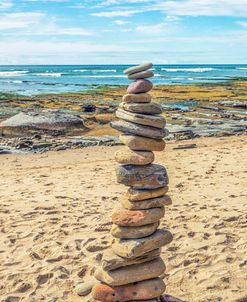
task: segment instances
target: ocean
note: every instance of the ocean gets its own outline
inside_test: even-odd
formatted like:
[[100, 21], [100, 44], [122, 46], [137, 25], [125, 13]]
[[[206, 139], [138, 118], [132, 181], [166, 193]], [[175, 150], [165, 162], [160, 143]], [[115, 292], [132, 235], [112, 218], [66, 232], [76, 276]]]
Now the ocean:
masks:
[[[0, 65], [0, 92], [16, 93], [23, 95], [32, 95], [48, 93], [77, 92], [94, 88], [104, 85], [116, 86], [129, 84], [130, 82], [123, 73], [124, 69], [131, 66], [129, 65], [39, 65], [13, 65], [9, 66], [5, 65]], [[153, 69], [155, 76], [152, 80], [154, 84], [182, 84], [205, 83], [212, 83], [223, 82], [237, 78], [247, 78], [247, 64], [243, 65], [155, 65]]]

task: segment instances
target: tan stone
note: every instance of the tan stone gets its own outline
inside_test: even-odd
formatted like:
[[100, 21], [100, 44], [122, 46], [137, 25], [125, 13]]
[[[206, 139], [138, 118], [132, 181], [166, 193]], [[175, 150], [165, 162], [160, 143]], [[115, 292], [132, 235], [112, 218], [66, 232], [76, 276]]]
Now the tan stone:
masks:
[[109, 285], [114, 286], [118, 286], [150, 279], [155, 278], [159, 276], [165, 272], [165, 265], [162, 259], [159, 257], [155, 259], [148, 262], [133, 265], [124, 267], [114, 270], [110, 271], [106, 271], [100, 268], [95, 272], [95, 278], [100, 281]]
[[130, 258], [135, 258], [148, 252], [154, 249], [155, 246], [155, 248], [159, 248], [171, 242], [173, 238], [172, 234], [167, 230], [160, 230], [160, 229], [156, 231], [156, 232], [149, 236], [144, 238], [136, 239], [116, 239], [115, 237], [112, 246], [112, 248], [115, 253], [121, 257]]
[[119, 206], [114, 209], [114, 212], [112, 216], [112, 222], [117, 225], [122, 226], [128, 227], [145, 226], [143, 225], [151, 224], [157, 222], [162, 218], [163, 218], [165, 213], [165, 209], [163, 207], [161, 208], [156, 208], [145, 210], [127, 210]]
[[118, 268], [127, 266], [141, 263], [150, 261], [160, 256], [161, 249], [157, 249], [150, 251], [149, 252], [135, 258], [124, 258], [117, 255], [113, 252], [112, 248], [110, 248], [104, 251], [101, 264], [103, 269], [107, 271], [112, 270], [118, 269]]
[[165, 148], [166, 143], [165, 142], [163, 139], [155, 139], [139, 136], [135, 135], [121, 134], [119, 138], [121, 142], [129, 147], [130, 149], [138, 151], [163, 151]]
[[151, 101], [151, 95], [150, 95], [147, 93], [141, 93], [137, 94], [127, 94], [123, 96], [122, 101], [126, 103], [150, 103]]
[[163, 208], [165, 206], [171, 205], [172, 202], [170, 196], [166, 195], [164, 195], [164, 196], [156, 198], [143, 200], [141, 201], [131, 201], [126, 198], [121, 198], [120, 201], [122, 205], [125, 209], [132, 210], [136, 210], [149, 209], [154, 208], [161, 207]]
[[126, 194], [126, 198], [131, 201], [138, 201], [155, 198], [160, 197], [164, 195], [168, 192], [169, 188], [168, 186], [165, 186], [160, 188], [151, 190], [139, 190], [131, 188], [129, 188]]
[[111, 229], [111, 233], [113, 237], [125, 239], [140, 238], [142, 238], [150, 235], [154, 233], [158, 227], [159, 226], [159, 222], [155, 222], [155, 223], [145, 225], [136, 227], [129, 227], [121, 226], [114, 224], [113, 225]]
[[126, 165], [132, 164], [130, 165], [144, 165], [151, 164], [154, 160], [154, 153], [151, 151], [134, 151], [128, 148], [124, 148], [120, 150], [118, 150], [115, 154], [115, 159], [118, 163]]
[[128, 75], [128, 79], [132, 80], [141, 79], [150, 78], [154, 76], [154, 73], [152, 71], [148, 70], [144, 71], [142, 71], [135, 73], [133, 73]]
[[117, 117], [126, 121], [132, 122], [137, 124], [149, 126], [162, 129], [165, 127], [166, 123], [165, 118], [161, 116], [154, 116], [145, 114], [135, 113], [130, 112], [122, 109], [118, 109], [116, 112], [116, 117]]
[[153, 115], [157, 114], [161, 114], [163, 111], [162, 106], [156, 103], [151, 102], [149, 103], [126, 103], [122, 102], [124, 103], [120, 103], [119, 108], [121, 108], [127, 111], [134, 112], [134, 113], [147, 114]]
[[156, 279], [152, 279], [115, 287], [104, 284], [99, 284], [93, 287], [92, 296], [95, 300], [105, 302], [120, 302], [134, 300], [147, 300], [156, 298], [160, 296], [164, 293], [166, 287], [163, 280], [159, 278], [154, 278]]
[[76, 286], [75, 291], [79, 296], [85, 296], [89, 294], [92, 290], [93, 286], [97, 284], [99, 282], [93, 278], [90, 278], [92, 279], [86, 281], [86, 282], [81, 283]]

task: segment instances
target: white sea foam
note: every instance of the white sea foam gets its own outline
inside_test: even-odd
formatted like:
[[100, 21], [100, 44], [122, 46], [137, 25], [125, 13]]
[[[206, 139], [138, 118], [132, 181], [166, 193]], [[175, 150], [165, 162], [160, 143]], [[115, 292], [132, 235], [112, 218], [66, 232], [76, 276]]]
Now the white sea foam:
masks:
[[206, 72], [214, 70], [214, 68], [161, 68], [162, 71], [171, 72], [200, 72], [200, 73], [202, 72]]
[[105, 70], [88, 70], [90, 71], [98, 73], [99, 71], [99, 73], [108, 72], [115, 72], [113, 73], [118, 72], [114, 69], [107, 69]]
[[62, 73], [36, 73], [33, 75], [40, 76], [44, 76], [57, 77], [61, 77], [62, 75]]
[[247, 68], [241, 67], [243, 68], [237, 68], [235, 69], [242, 70], [247, 70]]
[[80, 77], [87, 78], [126, 78], [126, 76], [122, 75], [91, 75], [89, 76], [82, 76]]
[[4, 72], [0, 72], [0, 77], [13, 77], [22, 76], [27, 73], [29, 72], [27, 71], [8, 71]]

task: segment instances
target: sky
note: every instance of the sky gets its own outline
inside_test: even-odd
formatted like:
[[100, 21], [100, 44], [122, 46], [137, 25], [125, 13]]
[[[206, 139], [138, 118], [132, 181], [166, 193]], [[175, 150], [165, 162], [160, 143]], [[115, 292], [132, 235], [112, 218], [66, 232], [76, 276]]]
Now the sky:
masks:
[[151, 61], [156, 64], [247, 64], [247, 0], [97, 0], [68, 1], [64, 0], [0, 0], [0, 64], [133, 64], [145, 61]]

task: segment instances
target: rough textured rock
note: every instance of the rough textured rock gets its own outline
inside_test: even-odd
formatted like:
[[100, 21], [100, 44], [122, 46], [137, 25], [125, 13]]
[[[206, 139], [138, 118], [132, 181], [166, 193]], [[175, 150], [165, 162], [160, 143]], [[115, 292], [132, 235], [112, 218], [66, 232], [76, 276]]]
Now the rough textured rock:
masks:
[[128, 75], [128, 79], [133, 80], [137, 79], [141, 79], [150, 78], [154, 76], [154, 73], [152, 71], [148, 70], [147, 71], [143, 71], [131, 74]]
[[139, 79], [137, 80], [136, 80], [128, 86], [127, 91], [130, 94], [146, 93], [149, 92], [153, 87], [153, 83], [148, 80], [143, 79]]
[[153, 67], [153, 64], [149, 62], [142, 64], [128, 68], [124, 70], [124, 74], [131, 74], [136, 73], [147, 70]]
[[160, 116], [144, 115], [146, 114], [133, 113], [126, 111], [122, 109], [118, 109], [116, 112], [116, 116], [121, 119], [134, 123], [142, 125], [149, 126], [162, 129], [165, 127], [166, 123], [165, 118]]
[[92, 290], [93, 286], [99, 282], [93, 278], [83, 283], [78, 284], [76, 288], [75, 287], [75, 292], [80, 296], [85, 296], [89, 294]]
[[134, 166], [130, 165], [120, 166], [116, 168], [117, 180], [118, 182], [127, 186], [130, 186], [135, 189], [154, 189], [166, 186], [169, 181], [166, 169], [161, 165], [153, 164], [145, 166]]
[[142, 200], [143, 201], [131, 201], [126, 198], [121, 198], [120, 201], [122, 205], [125, 209], [132, 210], [138, 210], [149, 209], [153, 208], [162, 207], [166, 206], [171, 205], [172, 201], [170, 197], [168, 195], [164, 195], [164, 196], [158, 198]]
[[162, 279], [158, 278], [142, 281], [131, 284], [115, 287], [103, 284], [99, 284], [94, 287], [92, 291], [92, 297], [96, 300], [104, 302], [123, 302], [133, 300], [133, 299], [138, 300], [143, 300], [152, 299], [160, 296], [165, 290], [165, 285]]
[[114, 270], [110, 271], [106, 271], [100, 268], [95, 272], [95, 278], [100, 281], [109, 285], [114, 286], [118, 286], [136, 282], [150, 279], [155, 278], [159, 276], [164, 273], [166, 268], [164, 263], [162, 259], [159, 257], [155, 259], [148, 262], [133, 265], [124, 267]]
[[158, 139], [147, 138], [140, 136], [133, 135], [121, 134], [119, 138], [121, 142], [128, 146], [130, 149], [138, 151], [162, 151], [164, 150], [166, 145], [165, 141], [161, 139], [157, 140]]
[[128, 164], [135, 165], [144, 165], [151, 164], [154, 160], [154, 154], [153, 152], [145, 151], [135, 151], [131, 150], [128, 148], [124, 148], [119, 150], [115, 153], [115, 160], [119, 163], [125, 165], [130, 165]]
[[118, 268], [127, 266], [141, 263], [150, 261], [158, 257], [159, 257], [161, 250], [157, 249], [150, 251], [147, 253], [135, 258], [129, 258], [131, 259], [121, 257], [115, 254], [111, 248], [108, 249], [103, 252], [102, 264], [102, 268], [107, 271], [112, 270], [118, 269]]
[[114, 252], [121, 257], [130, 258], [134, 258], [153, 250], [155, 248], [159, 248], [171, 242], [173, 237], [171, 233], [167, 230], [157, 230], [156, 232], [149, 236], [144, 238], [136, 239], [114, 239], [112, 246]]
[[144, 104], [138, 103], [126, 103], [122, 102], [124, 103], [120, 103], [119, 108], [123, 109], [127, 111], [136, 113], [145, 114], [155, 115], [160, 114], [163, 112], [161, 105], [152, 102], [148, 103], [142, 103]]
[[150, 95], [146, 93], [142, 93], [138, 94], [127, 94], [123, 96], [122, 101], [126, 103], [150, 103], [151, 101], [151, 95]]
[[154, 223], [160, 220], [160, 219], [164, 217], [165, 212], [164, 208], [156, 208], [145, 210], [135, 210], [131, 211], [118, 207], [118, 208], [114, 210], [114, 212], [112, 216], [112, 222], [117, 225], [122, 226], [128, 227], [145, 226], [145, 225]]
[[120, 120], [118, 121], [114, 121], [110, 122], [110, 125], [115, 129], [119, 131], [123, 132], [127, 134], [132, 134], [136, 135], [150, 138], [155, 139], [161, 139], [168, 135], [168, 130], [166, 129], [161, 129], [149, 126], [146, 126], [137, 124], [130, 122]]
[[135, 227], [129, 227], [121, 226], [114, 224], [111, 229], [111, 235], [114, 237], [118, 238], [125, 239], [142, 238], [150, 235], [154, 233], [158, 227], [159, 226], [159, 222], [156, 222], [151, 224]]
[[138, 190], [131, 188], [129, 188], [126, 194], [126, 198], [131, 201], [138, 201], [155, 198], [160, 197], [164, 195], [168, 192], [169, 188], [168, 186], [165, 186], [160, 188], [151, 190]]

